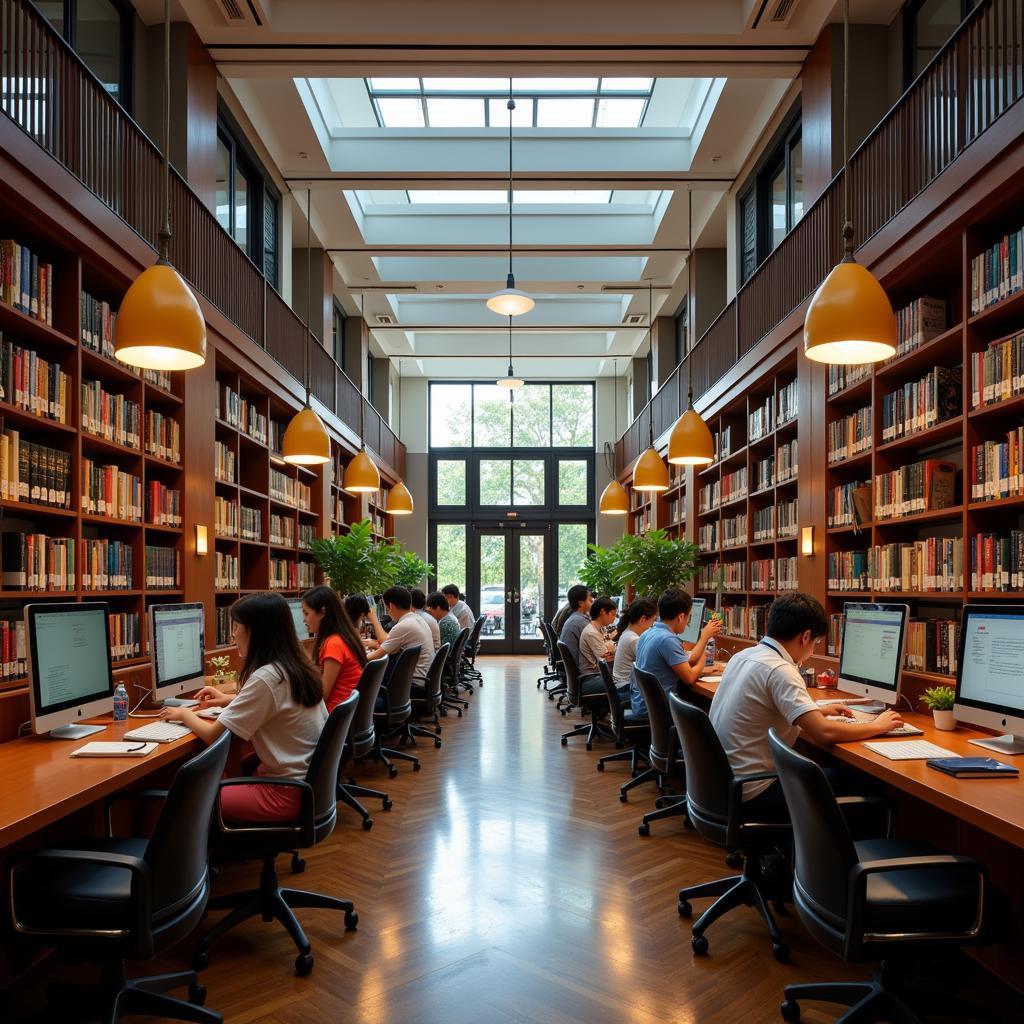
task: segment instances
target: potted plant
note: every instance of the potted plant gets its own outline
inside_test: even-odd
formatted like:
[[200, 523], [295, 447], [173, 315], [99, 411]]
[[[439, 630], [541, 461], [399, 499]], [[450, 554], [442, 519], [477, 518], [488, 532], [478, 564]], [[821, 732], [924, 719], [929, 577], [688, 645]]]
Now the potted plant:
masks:
[[209, 661], [209, 674], [211, 678], [211, 684], [222, 689], [229, 687], [233, 689], [237, 686], [237, 671], [229, 669], [231, 658], [225, 654], [220, 656], [210, 656]]
[[937, 686], [924, 691], [921, 698], [922, 703], [932, 710], [935, 727], [940, 730], [947, 731], [953, 731], [956, 727], [956, 722], [953, 716], [953, 710], [955, 699], [955, 690], [949, 686]]
[[588, 544], [588, 556], [578, 570], [579, 581], [586, 585], [594, 595], [615, 598], [620, 597], [625, 589], [625, 582], [620, 574], [620, 564], [614, 547], [604, 548], [594, 544]]
[[433, 566], [423, 560], [414, 552], [399, 542], [391, 541], [383, 543], [388, 547], [392, 568], [391, 580], [389, 585], [406, 587], [411, 589], [417, 587], [429, 576], [433, 574]]
[[614, 545], [615, 559], [615, 570], [623, 582], [632, 584], [636, 594], [656, 600], [665, 590], [683, 585], [695, 575], [697, 567], [698, 546], [679, 539], [669, 539], [664, 530], [656, 529], [641, 535], [625, 535]]
[[350, 525], [347, 533], [325, 538], [317, 538], [311, 544], [310, 549], [332, 587], [341, 595], [361, 594], [374, 595], [391, 584], [393, 572], [393, 562], [389, 545], [377, 545], [373, 539], [371, 522], [365, 519]]

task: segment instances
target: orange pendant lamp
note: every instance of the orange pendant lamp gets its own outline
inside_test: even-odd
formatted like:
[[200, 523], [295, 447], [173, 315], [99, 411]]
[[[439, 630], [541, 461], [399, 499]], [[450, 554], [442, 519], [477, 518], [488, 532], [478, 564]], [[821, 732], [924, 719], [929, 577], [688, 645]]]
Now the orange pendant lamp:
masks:
[[170, 263], [169, 254], [171, 236], [169, 182], [170, 2], [165, 0], [164, 9], [163, 173], [161, 183], [164, 220], [159, 233], [159, 254], [157, 263], [143, 271], [130, 287], [123, 298], [115, 324], [115, 355], [118, 360], [139, 368], [170, 371], [192, 369], [204, 364], [206, 356], [206, 327], [202, 311], [191, 289]]
[[[642, 492], [662, 492], [669, 489], [670, 483], [668, 468], [654, 446], [652, 409], [649, 409], [649, 446], [636, 461], [633, 471], [633, 489]], [[652, 285], [649, 281], [649, 308], [648, 339], [652, 337]]]
[[[411, 493], [403, 481], [399, 480], [388, 492], [385, 509], [386, 513], [393, 515], [410, 515], [414, 513], [414, 501]], [[401, 360], [398, 360], [398, 413], [397, 422], [399, 439], [401, 436], [401, 410], [402, 404], [401, 381]]]
[[844, 208], [844, 254], [842, 260], [822, 282], [809, 304], [804, 323], [804, 348], [806, 356], [813, 361], [844, 365], [879, 362], [895, 355], [897, 347], [897, 327], [891, 304], [879, 282], [867, 269], [856, 262], [854, 255], [854, 229], [850, 219], [848, 202], [849, 186], [848, 139], [849, 0], [843, 0], [844, 31], [844, 167], [843, 186]]
[[306, 327], [304, 354], [304, 369], [305, 405], [289, 422], [282, 439], [282, 458], [287, 464], [308, 466], [325, 464], [331, 460], [330, 438], [322, 421], [310, 405], [310, 382], [309, 351], [311, 335], [310, 323], [311, 311], [311, 189], [307, 189], [307, 294]]
[[[342, 484], [343, 489], [351, 493], [374, 493], [380, 489], [380, 474], [374, 462], [365, 449], [364, 416], [364, 398], [360, 394], [360, 450], [345, 468]], [[365, 298], [360, 294], [360, 319], [364, 320], [363, 302]]]
[[[599, 503], [599, 514], [623, 516], [629, 512], [629, 500], [627, 492], [621, 483], [614, 476], [603, 491]], [[614, 364], [613, 390], [614, 412], [613, 434], [618, 437], [617, 395], [618, 389], [617, 359]], [[611, 460], [611, 469], [614, 474], [614, 460]]]

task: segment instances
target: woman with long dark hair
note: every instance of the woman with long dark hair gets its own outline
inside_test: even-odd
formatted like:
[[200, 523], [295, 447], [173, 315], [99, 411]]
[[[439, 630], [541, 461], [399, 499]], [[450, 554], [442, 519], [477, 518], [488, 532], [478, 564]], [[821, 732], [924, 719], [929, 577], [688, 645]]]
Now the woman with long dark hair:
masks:
[[633, 601], [623, 612], [618, 622], [616, 650], [613, 666], [613, 676], [620, 698], [624, 704], [630, 701], [630, 687], [637, 646], [640, 637], [654, 623], [657, 613], [657, 608], [653, 601], [642, 598]]
[[[182, 723], [209, 745], [226, 729], [241, 741], [250, 741], [259, 760], [256, 775], [274, 778], [304, 778], [327, 716], [320, 675], [299, 644], [288, 604], [280, 594], [260, 593], [245, 596], [231, 606], [232, 639], [243, 662], [238, 693], [231, 697], [212, 687], [204, 687], [197, 695], [202, 710], [220, 707], [223, 711], [211, 721], [184, 707], [164, 708], [160, 717]], [[296, 817], [300, 806], [298, 788], [253, 785], [230, 786], [221, 791], [221, 810], [226, 821], [277, 821]]]
[[309, 590], [302, 596], [302, 614], [307, 627], [314, 636], [313, 661], [320, 666], [324, 697], [328, 713], [339, 703], [347, 698], [357, 686], [367, 659], [361, 640], [338, 595], [331, 587], [320, 585]]

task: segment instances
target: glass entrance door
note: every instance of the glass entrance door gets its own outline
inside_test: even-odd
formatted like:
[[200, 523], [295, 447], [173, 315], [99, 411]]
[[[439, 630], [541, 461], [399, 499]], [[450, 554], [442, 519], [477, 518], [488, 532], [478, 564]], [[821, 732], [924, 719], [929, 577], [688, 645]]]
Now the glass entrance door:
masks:
[[546, 528], [510, 527], [475, 528], [474, 572], [469, 597], [477, 602], [474, 610], [485, 618], [481, 634], [482, 650], [491, 653], [540, 653], [543, 649], [539, 620], [546, 612], [551, 559]]

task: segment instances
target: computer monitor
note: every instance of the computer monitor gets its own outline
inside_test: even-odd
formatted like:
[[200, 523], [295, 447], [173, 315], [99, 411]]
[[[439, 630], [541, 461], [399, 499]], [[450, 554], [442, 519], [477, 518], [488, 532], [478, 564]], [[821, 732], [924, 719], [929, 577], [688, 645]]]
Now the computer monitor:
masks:
[[694, 598], [686, 630], [679, 636], [682, 642], [694, 645], [698, 642], [703, 623], [706, 602], [705, 598]]
[[958, 650], [954, 716], [958, 721], [1006, 731], [1007, 735], [990, 739], [974, 739], [969, 742], [1003, 754], [1024, 754], [1024, 608], [1023, 604], [987, 605], [966, 604], [963, 609]]
[[149, 617], [150, 637], [150, 652], [153, 676], [153, 702], [171, 705], [194, 703], [190, 701], [179, 701], [180, 695], [200, 689], [204, 684], [204, 605], [197, 603], [151, 605]]
[[302, 614], [302, 601], [298, 598], [287, 599], [287, 603], [295, 626], [296, 634], [300, 641], [309, 639], [310, 633]]
[[102, 602], [81, 603], [37, 603], [27, 605], [24, 610], [28, 648], [32, 732], [62, 739], [78, 739], [104, 730], [105, 726], [82, 724], [86, 719], [112, 711], [114, 689], [110, 647], [109, 606]]
[[844, 620], [839, 669], [839, 687], [858, 697], [865, 697], [886, 704], [892, 704], [898, 699], [909, 610], [906, 604], [887, 604], [846, 602], [844, 610]]

